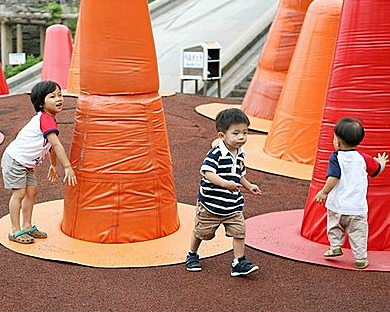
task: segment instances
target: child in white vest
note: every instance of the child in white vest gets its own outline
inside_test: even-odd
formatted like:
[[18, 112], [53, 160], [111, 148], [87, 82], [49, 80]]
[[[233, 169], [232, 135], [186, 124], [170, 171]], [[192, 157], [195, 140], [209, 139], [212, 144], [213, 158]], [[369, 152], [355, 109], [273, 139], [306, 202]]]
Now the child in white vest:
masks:
[[356, 150], [359, 143], [363, 140], [364, 134], [364, 129], [359, 120], [352, 118], [345, 118], [338, 121], [334, 129], [334, 138], [333, 143], [336, 151], [330, 156], [327, 174], [327, 179], [323, 188], [316, 194], [315, 199], [317, 202], [322, 203], [326, 200], [325, 206], [327, 209], [327, 233], [330, 244], [330, 248], [324, 253], [324, 257], [330, 257], [341, 256], [343, 253], [341, 247], [343, 245], [346, 231], [348, 234], [349, 240], [355, 260], [355, 268], [360, 269], [366, 268], [369, 264], [367, 257], [368, 223], [367, 220], [368, 206], [366, 198], [367, 194], [368, 180], [367, 176], [374, 177], [382, 173], [388, 161], [388, 156], [386, 153], [378, 154], [378, 157], [372, 157]]

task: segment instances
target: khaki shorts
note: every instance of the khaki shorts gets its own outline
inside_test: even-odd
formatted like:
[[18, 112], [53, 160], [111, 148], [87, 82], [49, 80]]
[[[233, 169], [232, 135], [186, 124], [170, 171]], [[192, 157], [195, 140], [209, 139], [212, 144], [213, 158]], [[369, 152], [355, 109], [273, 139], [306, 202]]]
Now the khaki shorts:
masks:
[[2, 159], [1, 164], [4, 186], [7, 189], [20, 189], [24, 188], [28, 186], [35, 186], [37, 185], [35, 176], [34, 169], [30, 169], [25, 167], [18, 162], [6, 153], [4, 153]]
[[195, 221], [194, 235], [199, 239], [204, 240], [211, 240], [215, 235], [217, 229], [222, 223], [225, 228], [225, 232], [226, 236], [235, 238], [240, 239], [244, 239], [246, 230], [244, 217], [242, 212], [239, 212], [232, 215], [226, 217], [217, 215], [211, 213], [198, 201], [197, 203]]

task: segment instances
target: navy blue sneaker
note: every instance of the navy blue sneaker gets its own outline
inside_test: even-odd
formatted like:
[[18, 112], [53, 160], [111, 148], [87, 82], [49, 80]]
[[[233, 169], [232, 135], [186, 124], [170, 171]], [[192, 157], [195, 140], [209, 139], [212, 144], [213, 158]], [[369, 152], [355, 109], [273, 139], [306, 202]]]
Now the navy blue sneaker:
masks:
[[253, 264], [247, 260], [246, 259], [244, 255], [243, 257], [239, 258], [238, 259], [239, 262], [234, 266], [232, 264], [231, 275], [232, 276], [240, 276], [249, 274], [259, 269], [259, 267], [258, 266]]
[[196, 253], [188, 252], [186, 259], [185, 266], [186, 264], [186, 269], [189, 271], [195, 272], [197, 271], [201, 271], [201, 264], [199, 259], [199, 255]]

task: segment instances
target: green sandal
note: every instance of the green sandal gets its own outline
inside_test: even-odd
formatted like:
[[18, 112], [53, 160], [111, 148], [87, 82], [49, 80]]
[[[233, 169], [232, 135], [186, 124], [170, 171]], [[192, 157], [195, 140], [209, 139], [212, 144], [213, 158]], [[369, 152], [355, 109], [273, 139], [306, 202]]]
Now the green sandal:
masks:
[[26, 231], [26, 234], [30, 235], [31, 237], [40, 239], [41, 238], [47, 238], [47, 233], [42, 231], [38, 230], [36, 226], [34, 225], [32, 228]]
[[27, 234], [25, 230], [22, 230], [13, 234], [8, 234], [8, 238], [10, 241], [19, 243], [24, 244], [29, 244], [34, 243], [34, 238]]

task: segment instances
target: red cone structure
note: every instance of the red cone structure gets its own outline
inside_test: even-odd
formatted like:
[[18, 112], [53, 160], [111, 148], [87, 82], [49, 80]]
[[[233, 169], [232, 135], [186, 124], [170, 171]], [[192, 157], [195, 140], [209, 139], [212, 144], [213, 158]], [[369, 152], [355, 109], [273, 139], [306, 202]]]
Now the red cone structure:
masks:
[[51, 80], [56, 82], [60, 85], [62, 89], [67, 89], [67, 85], [70, 63], [72, 52], [72, 43], [70, 30], [64, 25], [52, 25], [46, 29], [45, 46], [43, 60], [43, 65], [41, 77], [41, 81], [47, 80]]
[[342, 5], [342, 0], [314, 0], [308, 9], [296, 47], [278, 104], [270, 132], [268, 134], [265, 146], [265, 152], [271, 156], [289, 161], [313, 165], [317, 146], [322, 114], [331, 67], [334, 53], [339, 24]]
[[80, 55], [80, 77], [81, 91], [76, 112], [74, 134], [72, 143], [70, 159], [78, 179], [78, 185], [74, 187], [67, 187], [66, 192], [62, 229], [67, 235], [83, 240], [104, 243], [128, 243], [149, 240], [168, 235], [176, 231], [179, 225], [170, 154], [161, 97], [158, 93], [159, 85], [156, 56], [147, 0], [116, 0], [114, 6], [110, 0], [82, 0]]
[[[326, 208], [314, 202], [314, 196], [323, 186], [329, 157], [333, 150], [333, 129], [336, 122], [341, 118], [349, 116], [361, 119], [367, 134], [358, 149], [374, 156], [379, 152], [390, 153], [390, 90], [389, 86], [390, 76], [390, 60], [389, 56], [390, 46], [390, 0], [344, 0], [339, 32], [321, 127], [318, 150], [315, 165], [315, 169], [308, 196], [301, 231], [302, 236], [316, 242], [328, 244], [326, 233]], [[369, 185], [367, 198], [369, 209], [368, 215], [369, 231], [368, 250], [390, 250], [390, 170], [386, 169], [380, 176], [373, 179], [369, 178]]]
[[258, 62], [258, 66], [250, 84], [242, 105], [243, 111], [249, 115], [265, 119], [272, 120], [276, 109], [279, 98], [295, 47], [307, 9], [312, 0], [281, 0], [273, 23], [266, 42]]
[[10, 94], [9, 93], [9, 91], [5, 76], [4, 75], [1, 65], [1, 62], [0, 65], [0, 95]]

